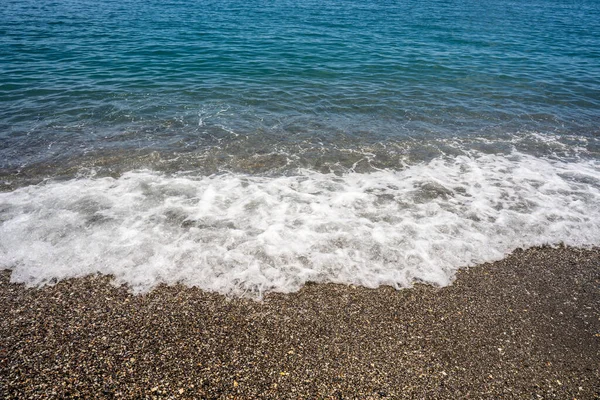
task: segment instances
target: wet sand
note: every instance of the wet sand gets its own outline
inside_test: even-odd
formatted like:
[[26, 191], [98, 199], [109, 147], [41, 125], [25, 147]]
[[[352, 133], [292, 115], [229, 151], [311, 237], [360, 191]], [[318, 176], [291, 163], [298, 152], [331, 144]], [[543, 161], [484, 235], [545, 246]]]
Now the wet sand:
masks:
[[585, 250], [560, 247], [518, 251], [503, 260], [461, 271], [452, 286], [441, 288], [419, 285], [412, 289], [397, 291], [388, 287], [369, 289], [330, 284], [310, 284], [297, 293], [268, 295], [262, 303], [247, 299], [234, 299], [181, 286], [163, 287], [144, 295], [132, 296], [127, 289], [111, 286], [109, 278], [97, 276], [66, 281], [49, 288], [33, 289], [10, 283], [8, 270], [0, 275], [0, 397], [7, 399], [44, 398], [313, 398], [440, 398], [520, 398], [600, 399], [600, 249]]

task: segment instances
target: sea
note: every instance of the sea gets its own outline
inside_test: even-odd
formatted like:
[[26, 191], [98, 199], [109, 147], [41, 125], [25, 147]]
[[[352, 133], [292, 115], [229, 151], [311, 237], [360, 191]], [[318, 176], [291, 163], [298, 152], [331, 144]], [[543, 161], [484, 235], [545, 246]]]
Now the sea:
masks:
[[268, 292], [295, 292], [308, 282], [408, 288], [416, 282], [442, 286], [451, 284], [458, 269], [497, 260], [522, 247], [563, 245], [583, 247], [600, 246], [600, 1], [590, 0], [3, 0], [0, 5], [0, 269], [11, 269], [11, 281], [37, 286], [94, 274], [112, 275], [116, 285], [127, 285], [134, 293], [144, 293], [161, 284], [182, 284], [234, 296], [261, 297]]

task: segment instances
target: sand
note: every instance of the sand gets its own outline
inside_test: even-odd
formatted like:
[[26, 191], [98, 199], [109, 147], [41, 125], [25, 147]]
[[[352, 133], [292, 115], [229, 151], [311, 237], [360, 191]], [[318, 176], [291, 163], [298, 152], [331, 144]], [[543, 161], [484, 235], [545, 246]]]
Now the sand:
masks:
[[127, 288], [111, 286], [109, 277], [97, 276], [70, 280], [39, 289], [9, 283], [9, 270], [0, 275], [0, 397], [7, 399], [44, 398], [308, 398], [423, 398], [430, 399], [477, 398], [523, 398], [600, 399], [600, 249], [577, 249], [562, 247], [517, 251], [503, 260], [460, 271], [453, 285], [443, 288], [421, 285], [398, 291], [388, 287], [375, 289], [329, 284], [311, 284], [294, 294], [270, 294], [261, 302], [224, 296], [181, 286], [161, 287], [145, 295], [132, 295]]

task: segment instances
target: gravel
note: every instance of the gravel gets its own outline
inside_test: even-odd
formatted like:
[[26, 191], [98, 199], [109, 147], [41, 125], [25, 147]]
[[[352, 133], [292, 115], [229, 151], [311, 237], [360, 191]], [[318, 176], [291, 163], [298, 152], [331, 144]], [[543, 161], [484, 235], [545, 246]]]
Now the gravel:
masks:
[[330, 284], [309, 284], [295, 294], [269, 294], [261, 301], [228, 297], [182, 286], [164, 286], [144, 295], [132, 295], [126, 287], [113, 287], [109, 276], [94, 276], [70, 280], [38, 289], [10, 283], [10, 271], [0, 272], [0, 399], [53, 398], [172, 398], [249, 399], [324, 398], [339, 399], [422, 398], [433, 399], [464, 398], [520, 398], [600, 399], [600, 249], [542, 248], [517, 251], [503, 260], [460, 271], [453, 285], [443, 288], [421, 285], [398, 291], [386, 286], [376, 289]]

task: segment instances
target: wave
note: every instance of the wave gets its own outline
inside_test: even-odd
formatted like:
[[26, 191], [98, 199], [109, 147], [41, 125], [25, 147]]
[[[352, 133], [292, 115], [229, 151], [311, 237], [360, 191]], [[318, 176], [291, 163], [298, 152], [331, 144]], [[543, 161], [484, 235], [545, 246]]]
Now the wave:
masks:
[[569, 162], [512, 152], [509, 156], [479, 153], [438, 158], [402, 169], [337, 175], [304, 169], [287, 176], [258, 176], [231, 172], [198, 177], [188, 173], [167, 174], [150, 170], [129, 171], [118, 177], [82, 178], [31, 185], [0, 194], [0, 266], [13, 270], [11, 280], [34, 286], [48, 284], [64, 279], [98, 273], [113, 275], [116, 284], [128, 284], [134, 292], [145, 292], [162, 283], [179, 283], [225, 294], [259, 297], [268, 291], [287, 292], [296, 291], [308, 281], [377, 286], [409, 287], [416, 281], [442, 286], [450, 284], [457, 269], [499, 259], [518, 248], [561, 243], [576, 246], [600, 246], [600, 164], [592, 159]]

